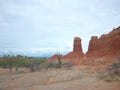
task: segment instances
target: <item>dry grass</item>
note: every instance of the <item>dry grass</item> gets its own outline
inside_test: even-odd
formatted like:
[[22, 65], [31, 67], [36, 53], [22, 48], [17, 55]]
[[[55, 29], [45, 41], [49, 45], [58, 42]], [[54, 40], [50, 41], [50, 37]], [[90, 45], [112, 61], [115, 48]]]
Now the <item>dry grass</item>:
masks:
[[97, 77], [98, 74], [97, 73], [93, 67], [90, 70], [90, 66], [75, 66], [77, 67], [73, 67], [72, 70], [60, 69], [55, 69], [46, 71], [38, 72], [31, 73], [29, 70], [23, 68], [18, 71], [19, 72], [14, 72], [10, 73], [10, 72], [6, 70], [0, 69], [0, 90], [120, 90], [120, 87], [116, 85], [113, 83], [104, 82], [103, 80], [98, 80]]

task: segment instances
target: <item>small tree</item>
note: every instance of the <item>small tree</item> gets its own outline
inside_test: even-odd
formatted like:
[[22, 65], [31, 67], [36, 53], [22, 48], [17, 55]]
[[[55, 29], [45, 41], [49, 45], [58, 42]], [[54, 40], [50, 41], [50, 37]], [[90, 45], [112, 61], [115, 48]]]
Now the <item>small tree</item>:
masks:
[[7, 67], [8, 67], [11, 73], [15, 62], [14, 56], [6, 55], [5, 54], [3, 58], [3, 62], [6, 68]]
[[25, 57], [21, 56], [16, 56], [4, 55], [3, 59], [1, 63], [1, 66], [4, 67], [9, 68], [10, 72], [12, 72], [12, 70], [14, 67], [17, 72], [18, 70], [18, 68], [24, 66], [26, 65], [24, 64], [27, 64]]
[[61, 68], [62, 63], [61, 60], [61, 56], [62, 56], [59, 52], [57, 55], [58, 65], [58, 67]]
[[31, 71], [34, 72], [42, 70], [43, 66], [42, 68], [43, 64], [45, 64], [47, 62], [43, 59], [31, 59], [33, 60], [29, 60], [26, 66], [28, 69], [29, 67]]
[[15, 61], [14, 66], [16, 71], [19, 71], [17, 70], [21, 67], [23, 67], [28, 63], [25, 57], [21, 56], [17, 56], [16, 58], [15, 56]]

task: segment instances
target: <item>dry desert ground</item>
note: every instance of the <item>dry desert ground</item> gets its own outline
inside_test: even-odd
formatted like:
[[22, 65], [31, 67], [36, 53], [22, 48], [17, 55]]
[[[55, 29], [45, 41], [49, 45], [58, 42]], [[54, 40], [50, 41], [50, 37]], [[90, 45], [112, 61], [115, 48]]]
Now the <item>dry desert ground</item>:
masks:
[[71, 69], [72, 70], [62, 69], [53, 69], [45, 71], [35, 72], [30, 72], [28, 69], [22, 68], [18, 71], [16, 73], [15, 71], [11, 72], [10, 73], [8, 69], [4, 69], [0, 68], [0, 90], [120, 90], [120, 84], [115, 82], [105, 82], [104, 80], [98, 79], [98, 75], [99, 75], [97, 71], [96, 70], [89, 67], [83, 66], [76, 66]]

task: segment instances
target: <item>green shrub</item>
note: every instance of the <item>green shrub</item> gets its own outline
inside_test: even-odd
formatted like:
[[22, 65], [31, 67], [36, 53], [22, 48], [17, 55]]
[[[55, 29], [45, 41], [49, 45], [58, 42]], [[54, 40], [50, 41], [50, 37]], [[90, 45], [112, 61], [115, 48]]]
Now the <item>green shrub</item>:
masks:
[[31, 71], [36, 72], [34, 71], [39, 71], [45, 68], [46, 64], [46, 59], [32, 58], [33, 59], [28, 59], [27, 62], [26, 66], [28, 69], [29, 67]]
[[17, 72], [20, 67], [25, 67], [29, 68], [33, 71], [37, 71], [33, 69], [37, 68], [38, 69], [45, 68], [46, 63], [46, 59], [36, 58], [30, 58], [24, 57], [20, 55], [14, 56], [6, 55], [1, 59], [0, 60], [0, 67], [7, 68], [10, 70], [10, 73], [14, 67]]

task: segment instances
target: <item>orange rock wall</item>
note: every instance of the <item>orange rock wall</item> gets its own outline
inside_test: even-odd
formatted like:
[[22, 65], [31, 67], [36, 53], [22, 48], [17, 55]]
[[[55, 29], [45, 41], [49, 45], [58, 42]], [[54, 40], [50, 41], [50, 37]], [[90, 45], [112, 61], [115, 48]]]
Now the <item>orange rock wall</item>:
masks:
[[102, 35], [99, 39], [97, 36], [92, 36], [90, 42], [89, 43], [88, 52], [86, 53], [87, 57], [96, 57], [97, 58], [107, 56], [109, 57], [120, 56], [120, 27], [115, 29], [114, 30], [107, 34]]
[[[89, 42], [88, 52], [85, 54], [83, 53], [81, 45], [81, 41], [80, 37], [75, 37], [74, 40], [73, 47], [73, 51], [70, 52], [64, 56], [62, 56], [62, 60], [67, 60], [71, 62], [76, 65], [82, 64], [97, 65], [101, 65], [99, 64], [105, 65], [115, 60], [115, 58], [120, 57], [120, 27], [119, 27], [115, 29], [109, 33], [108, 34], [104, 34], [99, 38], [96, 36], [92, 36], [90, 41]], [[54, 59], [55, 61], [56, 55], [53, 55], [50, 59], [51, 60], [53, 60]]]

